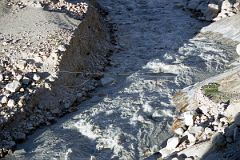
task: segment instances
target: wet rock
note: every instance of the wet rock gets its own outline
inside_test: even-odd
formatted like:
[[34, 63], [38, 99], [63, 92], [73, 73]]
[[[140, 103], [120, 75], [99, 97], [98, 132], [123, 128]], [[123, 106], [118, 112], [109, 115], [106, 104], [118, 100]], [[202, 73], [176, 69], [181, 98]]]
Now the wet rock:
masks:
[[208, 4], [208, 8], [206, 13], [205, 14], [206, 20], [209, 21], [210, 21], [216, 17], [217, 17], [217, 16], [219, 12], [219, 6], [216, 4]]
[[171, 137], [173, 138], [169, 138], [167, 141], [167, 144], [166, 149], [170, 150], [174, 150], [177, 146], [179, 143], [180, 139], [177, 137]]
[[13, 93], [14, 92], [16, 92], [19, 88], [20, 90], [21, 85], [19, 81], [14, 80], [14, 81], [10, 83], [5, 86], [6, 90], [7, 90]]
[[103, 86], [108, 85], [114, 82], [114, 79], [110, 77], [105, 77], [101, 79], [101, 85]]

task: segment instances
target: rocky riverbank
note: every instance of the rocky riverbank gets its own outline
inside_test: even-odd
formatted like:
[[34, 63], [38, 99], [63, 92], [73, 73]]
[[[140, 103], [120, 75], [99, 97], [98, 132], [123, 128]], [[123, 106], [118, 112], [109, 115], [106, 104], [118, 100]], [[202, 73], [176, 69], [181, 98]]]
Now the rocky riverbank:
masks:
[[194, 16], [201, 20], [213, 21], [217, 21], [223, 18], [230, 17], [240, 12], [240, 1], [238, 0], [196, 0], [185, 0], [184, 7], [194, 13]]
[[[174, 132], [174, 136], [168, 139], [165, 145], [160, 151], [162, 158], [167, 159], [204, 159], [209, 160], [217, 158], [220, 159], [232, 159], [236, 160], [240, 158], [238, 148], [240, 141], [239, 137], [240, 135], [239, 126], [240, 128], [239, 119], [240, 115], [239, 102], [239, 87], [240, 83], [239, 74], [240, 69], [239, 64], [239, 57], [228, 67], [232, 68], [216, 76], [214, 76], [196, 84], [188, 87], [177, 93], [173, 98], [175, 104], [178, 110], [178, 115], [172, 125], [172, 131]], [[230, 18], [221, 20], [212, 24], [207, 27], [202, 29], [203, 32], [209, 31], [221, 34], [221, 36], [234, 40], [236, 45], [236, 53], [239, 53], [239, 31], [238, 27], [239, 21], [239, 14]], [[232, 26], [226, 29], [225, 25]]]
[[24, 141], [27, 135], [41, 125], [51, 124], [57, 117], [61, 116], [65, 113], [75, 111], [76, 105], [89, 97], [88, 92], [101, 84], [97, 81], [103, 76], [102, 72], [105, 65], [109, 63], [108, 59], [109, 53], [113, 51], [110, 42], [115, 40], [109, 36], [109, 28], [103, 18], [104, 12], [99, 8], [95, 2], [73, 3], [62, 1], [56, 4], [44, 1], [33, 1], [25, 0], [17, 1], [9, 0], [0, 5], [4, 10], [7, 6], [9, 11], [0, 17], [0, 22], [5, 24], [0, 26], [0, 50], [1, 54], [0, 67], [0, 82], [1, 86], [0, 91], [0, 155], [1, 158], [15, 148], [16, 143]]

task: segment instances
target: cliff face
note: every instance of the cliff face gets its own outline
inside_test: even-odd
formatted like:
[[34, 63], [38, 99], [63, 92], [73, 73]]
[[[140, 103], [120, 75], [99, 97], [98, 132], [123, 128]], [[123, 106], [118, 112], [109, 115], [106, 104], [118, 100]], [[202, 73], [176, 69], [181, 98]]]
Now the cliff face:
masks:
[[185, 3], [186, 8], [189, 9], [195, 13], [199, 19], [210, 21], [217, 21], [225, 17], [230, 17], [238, 13], [240, 9], [240, 1], [238, 0], [187, 0]]

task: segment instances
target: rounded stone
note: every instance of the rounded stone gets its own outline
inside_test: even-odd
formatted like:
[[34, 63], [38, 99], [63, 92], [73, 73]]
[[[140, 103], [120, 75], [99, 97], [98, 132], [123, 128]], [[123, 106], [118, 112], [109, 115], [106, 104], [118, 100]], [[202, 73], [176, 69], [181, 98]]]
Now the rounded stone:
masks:
[[9, 99], [7, 103], [7, 106], [10, 107], [14, 107], [15, 105], [15, 101], [13, 99]]

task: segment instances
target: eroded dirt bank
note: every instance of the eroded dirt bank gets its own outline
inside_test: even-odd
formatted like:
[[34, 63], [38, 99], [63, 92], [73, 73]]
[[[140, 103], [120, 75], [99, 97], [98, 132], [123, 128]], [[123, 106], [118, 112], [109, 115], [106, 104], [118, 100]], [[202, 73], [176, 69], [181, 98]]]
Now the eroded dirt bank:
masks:
[[27, 142], [19, 146], [16, 152], [7, 159], [62, 159], [108, 159], [144, 159], [159, 151], [163, 146], [164, 142], [172, 133], [170, 129], [171, 122], [174, 119], [175, 107], [172, 103], [172, 97], [178, 90], [219, 73], [227, 69], [237, 56], [235, 49], [237, 43], [218, 34], [210, 32], [200, 32], [200, 29], [208, 24], [194, 19], [179, 6], [184, 1], [180, 0], [169, 1], [165, 0], [158, 1], [152, 0], [133, 1], [123, 0], [99, 0], [99, 3], [109, 11], [109, 16], [114, 24], [115, 22], [118, 27], [117, 33], [117, 45], [118, 53], [112, 55], [112, 67], [108, 67], [101, 82], [104, 87], [97, 89], [92, 98], [79, 105], [79, 110], [72, 114], [62, 118], [59, 122], [51, 126], [39, 130], [29, 138]]
[[[6, 22], [5, 25], [1, 25], [1, 46], [2, 52], [1, 67], [1, 118], [0, 125], [1, 129], [0, 134], [0, 158], [11, 151], [16, 145], [16, 143], [24, 141], [27, 135], [33, 131], [41, 125], [49, 125], [57, 118], [69, 112], [76, 110], [76, 105], [90, 97], [88, 93], [101, 83], [96, 82], [103, 76], [102, 72], [105, 66], [109, 64], [108, 57], [112, 51], [110, 32], [110, 27], [104, 19], [104, 13], [95, 2], [87, 2], [87, 13], [82, 15], [81, 20], [74, 19], [65, 14], [60, 11], [44, 11], [40, 4], [29, 1], [22, 1], [24, 2], [11, 3], [12, 7], [18, 7], [14, 11], [1, 17], [1, 22]], [[37, 21], [33, 16], [38, 14], [39, 18]], [[12, 28], [17, 24], [20, 24], [16, 28]]]

